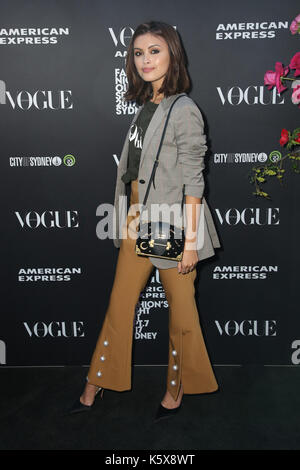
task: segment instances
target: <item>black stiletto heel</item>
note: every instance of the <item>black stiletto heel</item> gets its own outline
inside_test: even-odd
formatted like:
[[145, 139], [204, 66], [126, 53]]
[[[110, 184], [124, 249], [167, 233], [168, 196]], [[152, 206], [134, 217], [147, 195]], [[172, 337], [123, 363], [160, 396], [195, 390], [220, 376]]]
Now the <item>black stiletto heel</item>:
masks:
[[182, 403], [177, 407], [172, 409], [166, 408], [161, 404], [159, 406], [156, 413], [154, 420], [156, 422], [162, 419], [167, 418], [173, 416], [179, 412], [181, 408], [182, 404]]
[[[181, 402], [179, 406], [175, 408], [168, 408], [164, 407], [160, 402], [160, 404], [157, 410], [154, 420], [156, 422], [162, 419], [170, 417], [176, 415], [180, 410], [182, 406], [183, 395], [182, 394]], [[180, 389], [182, 387], [182, 383], [181, 385]]]
[[[87, 411], [91, 411], [92, 407], [93, 407], [94, 403], [91, 405], [83, 405], [85, 404], [81, 403], [80, 398], [76, 400], [68, 411], [68, 414], [73, 414]], [[96, 399], [97, 394], [100, 392], [101, 399], [103, 399], [104, 388], [100, 387], [99, 386], [97, 392], [96, 390], [95, 399]]]

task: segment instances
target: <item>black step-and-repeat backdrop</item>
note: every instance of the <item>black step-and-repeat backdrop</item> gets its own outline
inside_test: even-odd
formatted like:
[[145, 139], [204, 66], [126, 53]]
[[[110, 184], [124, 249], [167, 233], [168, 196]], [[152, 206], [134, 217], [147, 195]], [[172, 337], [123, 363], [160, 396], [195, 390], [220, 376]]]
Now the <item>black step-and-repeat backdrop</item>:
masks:
[[[69, 0], [40, 2], [15, 0], [0, 2], [0, 24], [1, 214], [1, 273], [0, 363], [4, 366], [88, 365], [106, 312], [118, 254], [111, 239], [99, 240], [97, 233], [102, 204], [113, 204], [116, 173], [122, 146], [136, 107], [134, 103], [124, 105], [122, 98], [127, 86], [125, 59], [128, 44], [136, 26], [147, 20], [165, 21], [177, 28], [188, 56], [188, 68], [193, 86], [190, 94], [203, 114], [209, 149], [206, 156], [206, 198], [210, 206], [222, 245], [215, 256], [198, 264], [196, 285], [199, 314], [212, 364], [233, 364], [296, 365], [300, 363], [299, 267], [299, 175], [293, 168], [297, 163], [297, 134], [292, 132], [300, 126], [296, 79], [299, 68], [299, 34], [293, 21], [299, 14], [297, 2], [276, 0], [243, 2], [235, 0], [191, 1], [132, 1]], [[159, 276], [156, 269], [136, 305], [133, 364], [167, 365], [168, 343], [168, 306]], [[262, 171], [267, 163], [275, 164], [269, 175]], [[270, 85], [263, 83], [267, 71]], [[257, 176], [256, 185], [250, 183], [253, 175]], [[256, 189], [270, 195], [256, 195]], [[280, 90], [280, 75], [285, 91]]]

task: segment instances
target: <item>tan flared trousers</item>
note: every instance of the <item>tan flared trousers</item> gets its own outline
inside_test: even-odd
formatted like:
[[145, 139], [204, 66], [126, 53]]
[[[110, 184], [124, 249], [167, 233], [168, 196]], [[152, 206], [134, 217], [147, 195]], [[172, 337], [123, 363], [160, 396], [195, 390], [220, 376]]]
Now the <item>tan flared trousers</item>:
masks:
[[[105, 317], [92, 358], [87, 378], [88, 382], [97, 386], [118, 391], [131, 390], [132, 345], [135, 314], [136, 305], [154, 267], [148, 257], [138, 256], [135, 252], [135, 239], [133, 233], [122, 239], [116, 267], [113, 285]], [[196, 276], [196, 269], [186, 274], [179, 274], [176, 267], [167, 269], [159, 269], [159, 274], [169, 306], [169, 356], [167, 374], [167, 388], [175, 401], [178, 397], [181, 382], [185, 394], [193, 394], [214, 392], [219, 388], [210, 362], [199, 322], [199, 317], [196, 305], [194, 283]], [[138, 179], [131, 182], [130, 205], [138, 203]], [[129, 209], [126, 223], [122, 230], [133, 230], [127, 226], [139, 213], [132, 216]]]

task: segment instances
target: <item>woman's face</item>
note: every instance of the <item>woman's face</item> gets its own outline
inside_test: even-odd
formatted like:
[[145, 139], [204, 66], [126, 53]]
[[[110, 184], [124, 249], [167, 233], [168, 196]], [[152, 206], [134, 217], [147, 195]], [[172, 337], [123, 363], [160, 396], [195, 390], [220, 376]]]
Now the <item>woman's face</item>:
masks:
[[134, 42], [134, 60], [137, 71], [141, 78], [146, 81], [152, 82], [153, 88], [158, 89], [161, 85], [168, 70], [170, 61], [169, 51], [167, 43], [162, 37], [153, 35], [150, 33], [146, 33], [137, 37]]

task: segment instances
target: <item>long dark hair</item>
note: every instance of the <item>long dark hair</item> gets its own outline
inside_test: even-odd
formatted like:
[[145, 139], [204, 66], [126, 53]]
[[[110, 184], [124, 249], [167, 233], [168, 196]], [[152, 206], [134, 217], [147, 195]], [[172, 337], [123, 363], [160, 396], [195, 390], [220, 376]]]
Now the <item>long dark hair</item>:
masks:
[[170, 58], [170, 64], [162, 85], [158, 91], [159, 93], [163, 93], [165, 97], [188, 91], [190, 87], [190, 81], [186, 66], [187, 62], [186, 57], [179, 35], [172, 25], [162, 22], [152, 21], [141, 24], [137, 27], [132, 37], [127, 50], [126, 61], [126, 72], [128, 83], [128, 88], [123, 97], [125, 101], [136, 101], [138, 105], [143, 104], [152, 97], [152, 84], [143, 80], [138, 73], [134, 61], [134, 42], [137, 37], [146, 33], [150, 33], [164, 38], [168, 45]]

